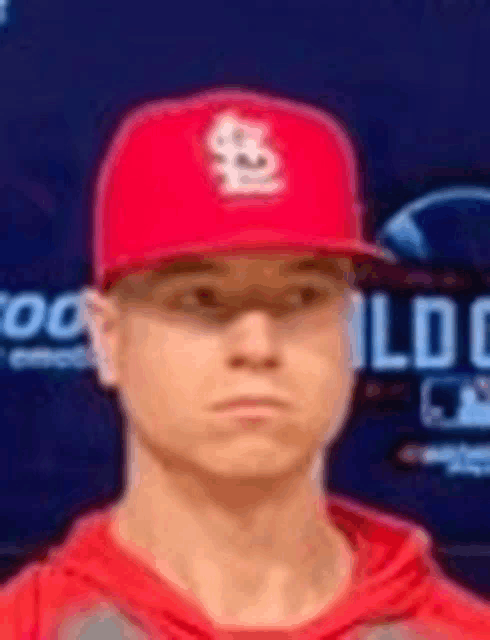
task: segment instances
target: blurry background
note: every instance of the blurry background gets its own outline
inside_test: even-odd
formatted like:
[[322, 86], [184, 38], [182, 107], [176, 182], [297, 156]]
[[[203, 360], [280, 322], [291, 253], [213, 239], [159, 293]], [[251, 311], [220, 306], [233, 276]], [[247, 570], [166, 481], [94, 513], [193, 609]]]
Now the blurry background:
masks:
[[0, 0], [0, 400], [2, 407], [2, 445], [0, 449], [0, 575], [4, 580], [39, 552], [45, 542], [58, 540], [76, 515], [116, 498], [121, 490], [124, 443], [121, 437], [121, 418], [112, 398], [98, 390], [80, 320], [77, 294], [91, 279], [91, 231], [89, 203], [94, 167], [115, 117], [136, 101], [190, 92], [217, 85], [239, 85], [310, 101], [335, 113], [349, 127], [361, 157], [364, 197], [368, 206], [368, 234], [390, 246], [415, 268], [411, 286], [367, 279], [364, 296], [359, 302], [357, 354], [360, 376], [354, 409], [343, 438], [337, 443], [326, 481], [333, 490], [422, 523], [434, 537], [440, 565], [453, 579], [490, 598], [490, 517], [487, 505], [490, 480], [490, 129], [487, 66], [489, 55], [490, 9], [483, 0], [330, 0], [156, 3], [145, 0], [139, 2]]

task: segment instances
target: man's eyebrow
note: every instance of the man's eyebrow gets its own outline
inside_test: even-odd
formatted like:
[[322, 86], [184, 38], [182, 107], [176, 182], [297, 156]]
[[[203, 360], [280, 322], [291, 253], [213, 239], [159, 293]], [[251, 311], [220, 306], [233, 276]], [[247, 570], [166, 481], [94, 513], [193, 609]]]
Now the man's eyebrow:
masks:
[[[159, 277], [170, 277], [185, 274], [210, 273], [217, 275], [227, 275], [231, 271], [228, 265], [206, 260], [193, 259], [193, 260], [178, 261], [169, 265], [156, 270], [155, 275]], [[339, 277], [342, 277], [342, 271], [337, 263], [334, 259], [309, 257], [311, 258], [300, 258], [284, 266], [283, 271], [286, 274], [291, 274], [307, 272], [315, 272]]]
[[343, 272], [336, 260], [331, 258], [323, 257], [318, 258], [312, 257], [313, 258], [299, 259], [289, 264], [284, 268], [285, 273], [299, 273], [307, 271], [339, 276]]
[[178, 261], [162, 268], [155, 270], [155, 274], [160, 277], [167, 277], [178, 276], [182, 274], [205, 273], [212, 273], [218, 275], [225, 275], [230, 272], [228, 266], [205, 260], [197, 260]]

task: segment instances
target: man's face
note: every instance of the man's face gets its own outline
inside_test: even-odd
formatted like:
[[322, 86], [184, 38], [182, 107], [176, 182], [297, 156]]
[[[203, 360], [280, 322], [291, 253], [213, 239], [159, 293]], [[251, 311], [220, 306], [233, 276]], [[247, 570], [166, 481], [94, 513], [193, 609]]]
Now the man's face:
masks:
[[[106, 299], [99, 326], [99, 340], [111, 365], [110, 384], [118, 388], [122, 407], [136, 436], [164, 461], [188, 465], [197, 470], [223, 478], [269, 478], [291, 472], [307, 464], [319, 447], [335, 438], [349, 407], [354, 377], [350, 361], [350, 344], [347, 320], [349, 293], [345, 278], [351, 263], [345, 258], [315, 261], [314, 254], [248, 254], [203, 256], [198, 265], [210, 264], [212, 270], [192, 273], [192, 263], [181, 263], [185, 268], [154, 274], [142, 293], [121, 307]], [[270, 416], [253, 421], [213, 406], [241, 395], [270, 396], [283, 400], [284, 405], [270, 410]], [[303, 269], [293, 267], [298, 262], [304, 263]]]

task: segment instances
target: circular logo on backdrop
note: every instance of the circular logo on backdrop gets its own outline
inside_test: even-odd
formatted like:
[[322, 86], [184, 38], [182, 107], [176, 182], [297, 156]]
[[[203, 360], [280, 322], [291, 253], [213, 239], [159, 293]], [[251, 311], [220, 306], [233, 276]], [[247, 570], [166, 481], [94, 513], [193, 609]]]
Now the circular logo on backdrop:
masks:
[[490, 268], [490, 188], [472, 187], [451, 187], [432, 192], [409, 203], [390, 218], [383, 226], [377, 236], [378, 242], [396, 253], [403, 261], [425, 266], [485, 270]]
[[[398, 310], [401, 304], [396, 293], [375, 292], [370, 301], [372, 321], [372, 368], [381, 372], [411, 371], [420, 375], [419, 408], [420, 425], [435, 434], [450, 436], [457, 432], [458, 440], [418, 446], [415, 442], [401, 448], [397, 457], [408, 464], [444, 464], [448, 475], [490, 476], [490, 448], [487, 443], [464, 443], [464, 433], [486, 436], [490, 429], [490, 289], [477, 291], [470, 288], [446, 293], [417, 293], [407, 303], [409, 319], [404, 325], [403, 316]], [[454, 186], [434, 191], [405, 205], [384, 224], [377, 235], [378, 242], [396, 253], [403, 263], [428, 269], [459, 270], [487, 275], [490, 271], [490, 188]], [[408, 344], [408, 349], [396, 349], [398, 332], [398, 344]]]

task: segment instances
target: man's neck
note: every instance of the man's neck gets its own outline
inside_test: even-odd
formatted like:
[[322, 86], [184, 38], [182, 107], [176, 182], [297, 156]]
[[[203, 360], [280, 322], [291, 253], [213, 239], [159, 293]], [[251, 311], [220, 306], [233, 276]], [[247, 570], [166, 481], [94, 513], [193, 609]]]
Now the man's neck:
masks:
[[325, 507], [325, 498], [314, 494], [308, 478], [297, 477], [287, 484], [279, 482], [260, 487], [251, 483], [247, 488], [243, 483], [223, 482], [211, 492], [209, 482], [205, 484], [192, 475], [169, 474], [149, 465], [145, 474], [139, 477], [139, 484], [131, 487], [123, 500], [114, 510], [112, 533], [116, 539], [177, 587], [193, 594], [195, 602], [217, 623], [257, 626], [280, 626], [314, 616], [343, 593], [350, 581], [353, 555], [345, 536], [330, 522]]

